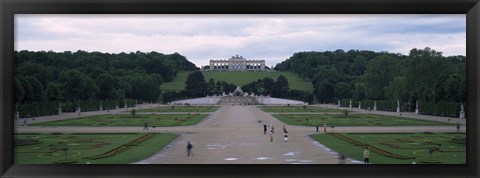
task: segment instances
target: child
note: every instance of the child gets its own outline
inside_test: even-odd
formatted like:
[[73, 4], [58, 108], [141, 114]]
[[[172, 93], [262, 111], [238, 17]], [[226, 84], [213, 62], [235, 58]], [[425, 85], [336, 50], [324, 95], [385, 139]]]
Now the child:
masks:
[[273, 142], [273, 131], [271, 131], [270, 134], [270, 142]]

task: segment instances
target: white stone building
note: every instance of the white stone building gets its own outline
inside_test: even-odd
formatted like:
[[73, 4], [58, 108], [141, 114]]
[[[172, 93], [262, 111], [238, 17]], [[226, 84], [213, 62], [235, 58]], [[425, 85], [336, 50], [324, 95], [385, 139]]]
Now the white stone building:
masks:
[[265, 70], [265, 60], [247, 60], [241, 56], [237, 55], [236, 55], [227, 60], [210, 60], [210, 63], [209, 70], [214, 70], [233, 71], [248, 71]]

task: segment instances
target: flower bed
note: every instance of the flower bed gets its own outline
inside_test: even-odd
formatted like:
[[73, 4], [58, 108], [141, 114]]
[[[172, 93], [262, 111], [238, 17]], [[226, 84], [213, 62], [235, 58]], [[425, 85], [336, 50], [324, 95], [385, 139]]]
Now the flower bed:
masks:
[[128, 149], [132, 146], [137, 146], [137, 145], [154, 136], [154, 134], [150, 133], [147, 134], [142, 136], [130, 142], [120, 146], [107, 152], [101, 154], [88, 157], [85, 157], [85, 159], [90, 159], [92, 160], [104, 158], [114, 156]]
[[389, 152], [385, 150], [372, 146], [369, 145], [359, 141], [352, 139], [341, 134], [335, 133], [330, 133], [334, 136], [340, 139], [344, 140], [357, 146], [368, 146], [371, 151], [381, 155], [395, 158], [402, 159], [415, 159], [415, 157], [413, 157], [405, 156]]
[[176, 125], [180, 125], [192, 118], [194, 117], [194, 115], [191, 115], [187, 116], [187, 117], [180, 120], [176, 122]]
[[288, 118], [297, 122], [303, 125], [309, 125], [304, 121], [303, 120], [290, 116], [292, 115], [287, 115]]
[[31, 145], [40, 143], [40, 141], [35, 139], [15, 139], [14, 141], [14, 145], [16, 146], [20, 146]]

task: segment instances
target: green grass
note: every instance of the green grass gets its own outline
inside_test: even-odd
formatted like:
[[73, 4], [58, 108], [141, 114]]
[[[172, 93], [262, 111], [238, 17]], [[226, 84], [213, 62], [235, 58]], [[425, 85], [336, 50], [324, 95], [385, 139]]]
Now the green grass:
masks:
[[154, 108], [147, 109], [143, 109], [136, 111], [139, 112], [213, 112], [215, 111], [220, 107], [216, 106], [163, 106]]
[[326, 112], [330, 113], [334, 112], [342, 112], [342, 110], [336, 109], [326, 108], [311, 106], [307, 106], [304, 110], [304, 107], [302, 106], [256, 106], [263, 111], [268, 112], [274, 113], [293, 112]]
[[83, 117], [79, 118], [62, 120], [30, 124], [32, 126], [91, 126], [100, 127], [123, 126], [134, 126], [143, 127], [146, 121], [150, 127], [154, 126], [158, 127], [179, 126], [195, 125], [203, 119], [209, 115], [203, 114], [170, 114], [166, 115], [156, 114], [137, 114], [135, 118], [128, 114], [107, 114], [105, 115], [100, 115]]
[[163, 83], [160, 86], [160, 88], [162, 92], [175, 91], [180, 91], [184, 89], [185, 87], [185, 83], [187, 76], [193, 71], [180, 71], [176, 73], [178, 74], [177, 75], [171, 82]]
[[347, 116], [339, 114], [273, 114], [274, 117], [289, 125], [314, 126], [318, 124], [322, 127], [324, 122], [326, 122], [328, 126], [337, 126], [335, 127], [344, 126], [438, 126], [453, 125], [455, 124], [432, 121], [399, 117], [370, 114], [352, 114]]
[[[116, 134], [113, 133], [103, 134], [88, 133], [90, 134], [62, 134], [58, 135], [48, 134], [16, 134], [14, 139], [35, 139], [41, 142], [33, 145], [17, 146], [14, 147], [14, 159], [16, 164], [53, 164], [57, 161], [67, 159], [67, 160], [78, 161], [74, 164], [85, 164], [89, 162], [92, 164], [126, 164], [142, 160], [151, 156], [175, 139], [179, 135], [171, 134], [157, 134], [136, 146], [131, 146], [126, 150], [114, 156], [100, 159], [92, 160], [85, 158], [87, 157], [104, 153], [109, 151], [119, 146], [123, 145], [144, 135], [140, 133]], [[64, 153], [61, 149], [65, 146], [60, 146], [58, 142], [64, 142], [64, 144], [68, 150], [65, 158]]]
[[[287, 79], [289, 83], [290, 89], [295, 89], [310, 92], [314, 90], [312, 83], [305, 81], [296, 74], [291, 72], [232, 72], [222, 71], [224, 72], [216, 71], [204, 71], [203, 74], [206, 82], [208, 82], [210, 78], [213, 78], [215, 82], [220, 81], [225, 81], [234, 84], [239, 87], [257, 80], [258, 79], [262, 79], [268, 77], [276, 80], [280, 75], [284, 75]], [[185, 81], [188, 75], [192, 71], [182, 71], [177, 73], [177, 75], [172, 82], [165, 83], [160, 86], [162, 91], [179, 91], [184, 89], [185, 85]]]
[[[412, 164], [412, 162], [416, 162], [418, 164], [433, 164], [432, 161], [437, 161], [441, 164], [466, 164], [466, 144], [455, 143], [451, 141], [454, 137], [464, 138], [466, 137], [465, 133], [431, 133], [429, 134], [423, 133], [349, 133], [342, 133], [344, 136], [363, 143], [392, 153], [415, 158], [413, 159], [399, 159], [378, 154], [370, 150], [370, 162], [374, 164]], [[363, 161], [363, 146], [358, 146], [333, 136], [333, 134], [317, 134], [309, 136], [333, 150], [340, 153], [346, 153], [348, 157], [359, 161]], [[431, 155], [428, 149], [434, 147], [438, 148], [441, 151], [436, 151]], [[427, 161], [430, 163], [422, 163], [422, 161]]]

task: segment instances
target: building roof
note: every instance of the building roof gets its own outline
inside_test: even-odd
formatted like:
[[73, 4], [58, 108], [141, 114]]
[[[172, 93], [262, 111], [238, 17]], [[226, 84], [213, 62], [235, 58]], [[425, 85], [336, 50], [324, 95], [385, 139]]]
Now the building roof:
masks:
[[231, 61], [246, 61], [245, 57], [244, 59], [243, 56], [235, 55], [237, 56], [233, 56], [228, 60]]

